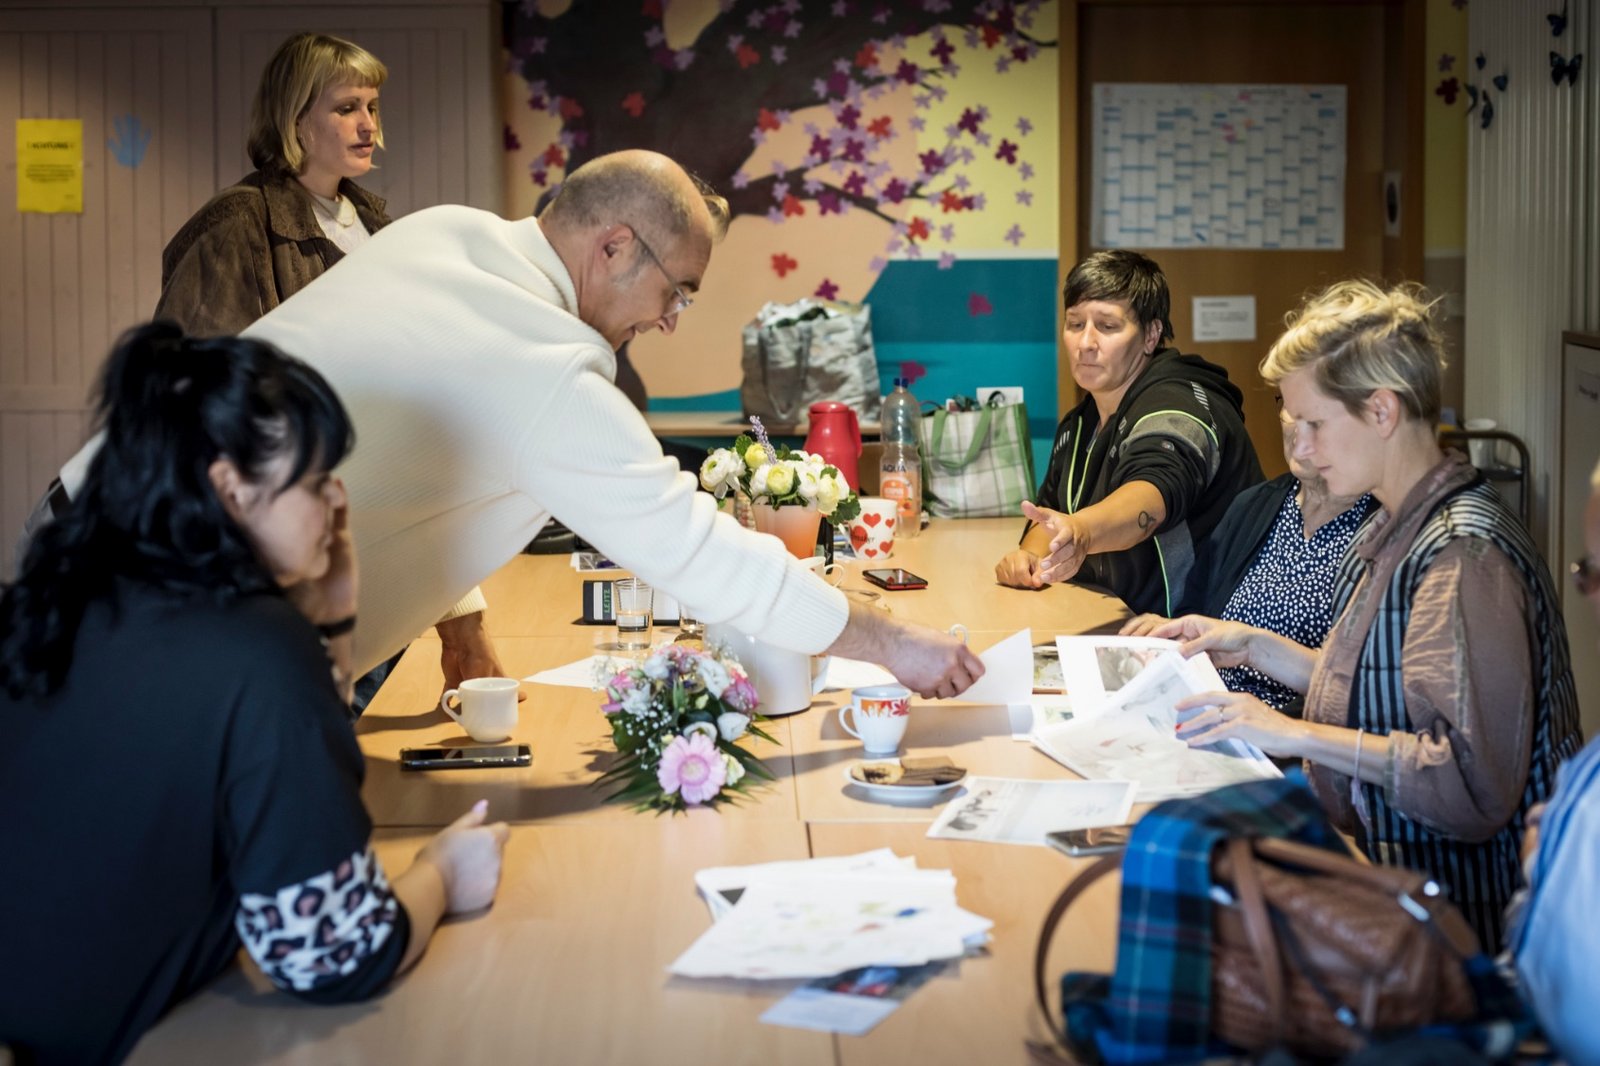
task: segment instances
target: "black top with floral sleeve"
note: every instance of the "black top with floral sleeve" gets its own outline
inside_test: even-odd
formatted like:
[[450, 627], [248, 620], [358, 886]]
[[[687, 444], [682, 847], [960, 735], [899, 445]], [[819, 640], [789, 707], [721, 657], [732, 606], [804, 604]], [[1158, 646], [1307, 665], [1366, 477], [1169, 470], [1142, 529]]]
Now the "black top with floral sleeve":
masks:
[[160, 1016], [218, 974], [244, 944], [274, 983], [306, 998], [325, 1002], [363, 998], [380, 989], [395, 972], [409, 937], [409, 923], [369, 850], [370, 822], [359, 797], [363, 762], [315, 629], [276, 594], [246, 596], [225, 605], [179, 599], [124, 583], [115, 609], [93, 605], [80, 628], [64, 688], [42, 703], [0, 700], [6, 738], [0, 753], [0, 848], [9, 872], [0, 882], [0, 1041], [16, 1048], [25, 1062], [119, 1061]]

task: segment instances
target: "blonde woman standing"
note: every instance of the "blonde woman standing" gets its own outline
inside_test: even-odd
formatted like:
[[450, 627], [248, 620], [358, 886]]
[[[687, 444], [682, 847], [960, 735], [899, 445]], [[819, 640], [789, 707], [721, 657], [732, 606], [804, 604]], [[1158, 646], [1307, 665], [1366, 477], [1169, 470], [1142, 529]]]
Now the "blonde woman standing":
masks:
[[1581, 746], [1567, 638], [1550, 577], [1521, 523], [1462, 455], [1442, 452], [1436, 438], [1444, 360], [1429, 306], [1412, 290], [1349, 280], [1305, 303], [1262, 364], [1262, 376], [1281, 391], [1294, 434], [1294, 457], [1326, 480], [1330, 493], [1353, 497], [1369, 491], [1381, 506], [1353, 543], [1334, 587], [1335, 622], [1320, 652], [1244, 624], [1189, 615], [1155, 631], [1186, 640], [1185, 652], [1209, 651], [1218, 666], [1248, 666], [1307, 694], [1304, 721], [1290, 719], [1243, 693], [1208, 693], [1178, 706], [1199, 711], [1180, 727], [1180, 735], [1196, 745], [1238, 735], [1273, 755], [1304, 758], [1312, 788], [1337, 825], [1353, 835], [1374, 862], [1423, 869], [1446, 888], [1492, 952], [1501, 945], [1504, 909], [1518, 884], [1519, 850], [1529, 810], [1550, 795], [1558, 766]]
[[153, 317], [176, 321], [193, 335], [235, 334], [311, 282], [389, 221], [384, 201], [354, 183], [372, 168], [374, 152], [384, 144], [377, 100], [388, 71], [379, 60], [352, 42], [321, 34], [301, 33], [283, 42], [264, 69], [252, 111], [247, 151], [256, 170], [217, 195], [184, 225], [163, 251], [162, 293]]

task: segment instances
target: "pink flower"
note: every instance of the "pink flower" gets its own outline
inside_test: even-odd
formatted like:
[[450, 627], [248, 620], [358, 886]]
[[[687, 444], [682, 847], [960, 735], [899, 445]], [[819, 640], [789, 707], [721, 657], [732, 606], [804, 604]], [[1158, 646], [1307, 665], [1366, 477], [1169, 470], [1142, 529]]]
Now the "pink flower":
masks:
[[727, 771], [725, 761], [713, 741], [698, 732], [688, 740], [680, 736], [674, 739], [663, 752], [657, 775], [658, 781], [667, 795], [678, 793], [687, 805], [697, 805], [713, 798], [719, 793], [726, 778]]

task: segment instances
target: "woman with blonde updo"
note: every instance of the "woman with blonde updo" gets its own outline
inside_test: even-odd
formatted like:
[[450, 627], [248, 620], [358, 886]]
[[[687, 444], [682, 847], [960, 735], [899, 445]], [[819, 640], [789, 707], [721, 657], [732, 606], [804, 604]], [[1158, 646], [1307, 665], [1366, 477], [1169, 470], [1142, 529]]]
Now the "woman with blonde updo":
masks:
[[1294, 437], [1293, 456], [1325, 479], [1331, 494], [1353, 497], [1369, 491], [1381, 506], [1349, 550], [1334, 589], [1335, 622], [1320, 652], [1263, 629], [1196, 616], [1176, 619], [1155, 633], [1185, 640], [1185, 654], [1208, 651], [1219, 666], [1248, 666], [1306, 693], [1304, 721], [1285, 717], [1246, 693], [1210, 693], [1178, 705], [1192, 714], [1179, 731], [1194, 746], [1237, 735], [1275, 756], [1304, 758], [1312, 788], [1337, 825], [1351, 833], [1374, 862], [1423, 869], [1448, 890], [1492, 953], [1501, 944], [1503, 911], [1518, 884], [1519, 850], [1528, 811], [1552, 791], [1557, 767], [1581, 745], [1566, 632], [1547, 570], [1521, 523], [1460, 453], [1443, 453], [1436, 440], [1444, 362], [1429, 303], [1412, 287], [1384, 289], [1368, 281], [1345, 281], [1308, 300], [1261, 364], [1262, 377], [1280, 390]]
[[269, 60], [255, 94], [247, 150], [256, 170], [217, 194], [181, 228], [163, 251], [162, 292], [153, 317], [175, 321], [193, 335], [235, 334], [309, 284], [389, 221], [384, 201], [353, 182], [373, 169], [375, 151], [384, 145], [377, 101], [388, 72], [383, 63], [355, 43], [323, 34], [301, 33], [286, 40]]

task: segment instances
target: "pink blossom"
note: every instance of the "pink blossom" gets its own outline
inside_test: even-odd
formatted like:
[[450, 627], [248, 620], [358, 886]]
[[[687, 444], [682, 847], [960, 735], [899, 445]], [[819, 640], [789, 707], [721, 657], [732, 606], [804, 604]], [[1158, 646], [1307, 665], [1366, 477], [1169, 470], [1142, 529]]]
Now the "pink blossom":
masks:
[[680, 736], [674, 739], [663, 752], [657, 774], [658, 782], [667, 795], [678, 794], [687, 805], [697, 805], [713, 798], [720, 792], [727, 773], [726, 763], [713, 741], [698, 733], [688, 740]]

